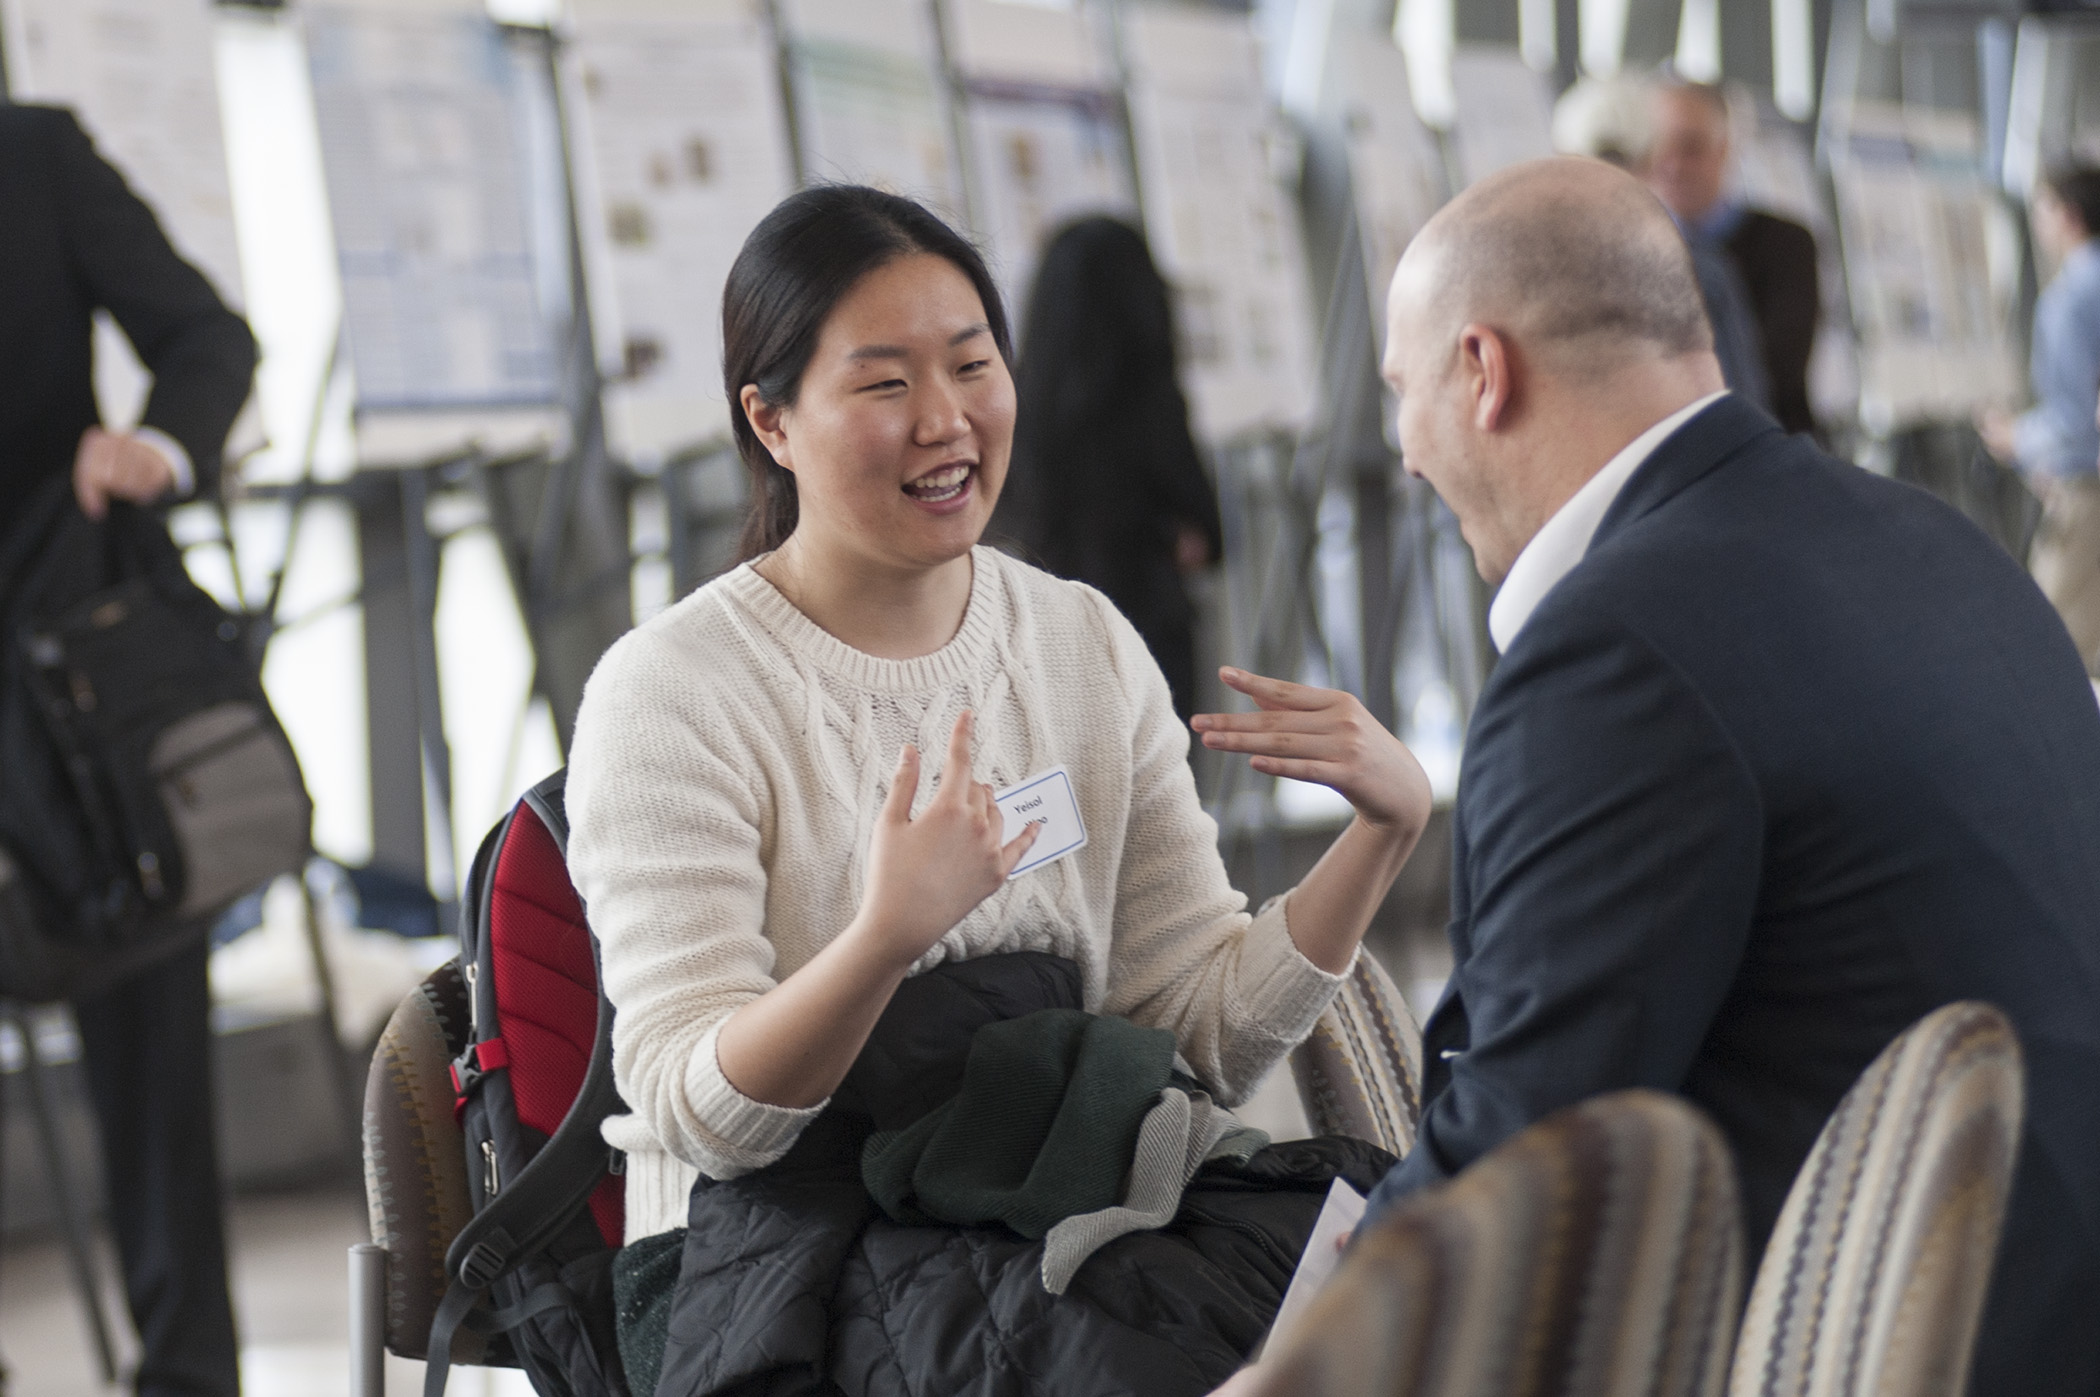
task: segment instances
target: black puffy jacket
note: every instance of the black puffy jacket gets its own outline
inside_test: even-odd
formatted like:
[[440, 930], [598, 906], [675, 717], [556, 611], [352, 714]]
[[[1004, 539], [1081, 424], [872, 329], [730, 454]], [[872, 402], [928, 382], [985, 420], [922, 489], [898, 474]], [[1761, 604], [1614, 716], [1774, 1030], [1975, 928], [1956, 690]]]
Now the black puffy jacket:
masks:
[[1041, 1246], [1001, 1227], [902, 1226], [879, 1215], [861, 1182], [861, 1147], [871, 1130], [906, 1124], [956, 1092], [971, 1037], [981, 1025], [1047, 1008], [1080, 1006], [1079, 975], [1072, 963], [1039, 953], [1016, 953], [945, 965], [902, 985], [834, 1102], [776, 1165], [730, 1182], [699, 1181], [692, 1196], [657, 1397], [1023, 1397], [1198, 1396], [1225, 1380], [1264, 1337], [1332, 1180], [1338, 1175], [1368, 1191], [1394, 1161], [1366, 1143], [1334, 1138], [1271, 1145], [1243, 1164], [1213, 1163], [1196, 1175], [1170, 1227], [1119, 1238], [1087, 1261], [1064, 1296], [1048, 1295], [1039, 1277]]

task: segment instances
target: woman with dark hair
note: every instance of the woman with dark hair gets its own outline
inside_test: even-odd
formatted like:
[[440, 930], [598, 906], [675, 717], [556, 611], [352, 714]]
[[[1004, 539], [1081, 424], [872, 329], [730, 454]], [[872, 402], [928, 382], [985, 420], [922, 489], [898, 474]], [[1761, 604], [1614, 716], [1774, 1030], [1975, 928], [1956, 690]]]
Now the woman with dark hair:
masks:
[[1103, 592], [1134, 625], [1167, 678], [1177, 714], [1189, 720], [1195, 704], [1194, 612], [1182, 576], [1219, 558], [1223, 545], [1217, 501], [1189, 433], [1186, 405], [1177, 381], [1174, 333], [1168, 290], [1139, 231], [1116, 219], [1098, 216], [1077, 220], [1055, 235], [1044, 252], [1033, 288], [1016, 375], [1019, 409], [1012, 473], [991, 526], [993, 534], [1017, 542], [1025, 556], [1057, 576], [1085, 582]]
[[[1330, 1179], [1377, 1172], [1381, 1151], [1338, 1140], [1256, 1149], [1209, 1100], [1240, 1100], [1311, 1027], [1352, 965], [1364, 929], [1427, 821], [1429, 789], [1411, 755], [1349, 696], [1228, 672], [1261, 711], [1196, 720], [1207, 744], [1345, 793], [1359, 814], [1304, 883], [1251, 916], [1228, 884], [1161, 674], [1133, 629], [1100, 595], [977, 545], [1005, 479], [1016, 411], [1002, 307], [977, 251], [918, 204], [869, 189], [829, 186], [790, 197], [752, 232], [724, 289], [725, 382], [755, 493], [746, 561], [621, 639], [589, 681], [567, 780], [571, 871], [600, 943], [620, 1091], [632, 1114], [607, 1122], [606, 1139], [625, 1153], [626, 1246], [615, 1266], [621, 1345], [635, 1392], [1207, 1393], [1262, 1335]], [[937, 781], [921, 751], [944, 752]]]

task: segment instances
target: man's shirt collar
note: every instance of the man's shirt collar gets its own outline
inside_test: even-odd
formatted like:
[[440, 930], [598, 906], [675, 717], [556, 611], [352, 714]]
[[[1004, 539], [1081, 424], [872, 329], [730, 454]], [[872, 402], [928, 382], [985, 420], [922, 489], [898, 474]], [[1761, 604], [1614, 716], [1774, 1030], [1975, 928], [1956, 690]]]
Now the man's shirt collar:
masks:
[[1498, 652], [1506, 653], [1536, 608], [1568, 572], [1581, 562], [1601, 521], [1631, 476], [1662, 442], [1698, 413], [1727, 394], [1724, 389], [1692, 402], [1649, 427], [1605, 464], [1543, 526], [1519, 554], [1489, 609], [1488, 626]]

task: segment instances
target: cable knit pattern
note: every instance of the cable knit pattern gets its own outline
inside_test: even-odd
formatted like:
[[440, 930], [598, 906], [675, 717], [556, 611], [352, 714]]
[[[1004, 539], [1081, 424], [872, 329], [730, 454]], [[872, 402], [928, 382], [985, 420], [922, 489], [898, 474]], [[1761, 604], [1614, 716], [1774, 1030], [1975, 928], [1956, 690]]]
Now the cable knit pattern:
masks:
[[1010, 881], [954, 928], [913, 968], [1014, 950], [1051, 951], [1081, 966], [1087, 1008], [1174, 1031], [1183, 1057], [1227, 1105], [1240, 1099], [1311, 1029], [1343, 980], [1307, 962], [1289, 938], [1282, 898], [1250, 917], [1225, 876], [1213, 821], [1201, 810], [1166, 683], [1134, 630], [1100, 594], [979, 547], [969, 605], [957, 636], [935, 653], [902, 662], [866, 655], [821, 630], [747, 564], [717, 579], [617, 642], [590, 678], [577, 723], [567, 788], [570, 869], [601, 943], [604, 982], [616, 1010], [616, 1081], [633, 1114], [607, 1121], [605, 1138], [628, 1153], [627, 1228], [630, 1240], [683, 1225], [695, 1172], [730, 1179], [778, 1160], [821, 1107], [788, 1109], [745, 1098], [720, 1072], [714, 1042], [725, 1019], [807, 962], [851, 921], [860, 902], [869, 837], [903, 741], [917, 742], [933, 771], [961, 710], [977, 712], [973, 775], [1001, 789], [1056, 764], [1069, 768], [1090, 841], [1081, 851]]

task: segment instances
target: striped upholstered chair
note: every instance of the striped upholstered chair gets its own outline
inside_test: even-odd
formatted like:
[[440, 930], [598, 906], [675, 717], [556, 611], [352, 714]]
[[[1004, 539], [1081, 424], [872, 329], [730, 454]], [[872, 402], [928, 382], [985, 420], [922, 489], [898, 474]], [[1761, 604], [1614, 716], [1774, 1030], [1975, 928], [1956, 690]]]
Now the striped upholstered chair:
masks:
[[1422, 1104], [1421, 1032], [1401, 993], [1382, 966], [1366, 950], [1310, 1036], [1290, 1056], [1293, 1075], [1314, 1134], [1346, 1136], [1375, 1144], [1400, 1157], [1413, 1148]]
[[2023, 1071], [2018, 1043], [2004, 1015], [1989, 1005], [1965, 1001], [1936, 1010], [1904, 1033], [1866, 1070], [1826, 1124], [1788, 1197], [1755, 1279], [1735, 1358], [1729, 1397], [1940, 1397], [1963, 1390], [2010, 1182], [2023, 1111]]
[[1718, 1130], [1692, 1107], [1656, 1092], [1630, 1091], [1600, 1097], [1554, 1114], [1482, 1159], [1451, 1182], [1404, 1202], [1359, 1240], [1279, 1351], [1236, 1380], [1232, 1392], [1282, 1397], [1719, 1397], [1740, 1297], [1740, 1224], [1732, 1160]]
[[[363, 1129], [364, 1169], [372, 1236], [385, 1258], [378, 1294], [364, 1298], [380, 1310], [364, 1322], [391, 1352], [403, 1357], [424, 1358], [433, 1314], [447, 1290], [445, 1259], [450, 1244], [471, 1217], [464, 1135], [454, 1116], [449, 1066], [463, 1050], [468, 1036], [468, 994], [456, 960], [437, 969], [397, 1007], [381, 1035], [368, 1076]], [[472, 1330], [461, 1330], [454, 1351], [461, 1363], [485, 1362], [486, 1341]]]

